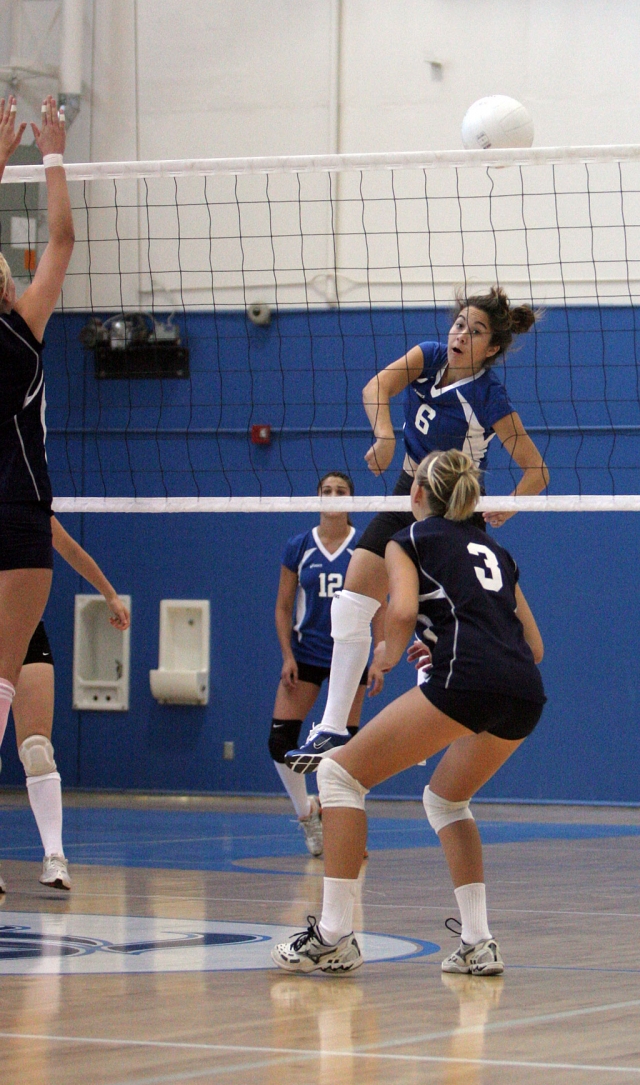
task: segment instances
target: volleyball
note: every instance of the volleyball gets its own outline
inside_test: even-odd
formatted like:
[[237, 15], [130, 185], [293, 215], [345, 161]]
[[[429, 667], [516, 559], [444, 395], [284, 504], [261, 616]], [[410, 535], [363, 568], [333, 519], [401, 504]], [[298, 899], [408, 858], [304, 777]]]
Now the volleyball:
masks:
[[534, 132], [533, 121], [527, 109], [515, 99], [505, 95], [492, 95], [482, 98], [471, 105], [464, 117], [461, 130], [463, 146], [467, 149], [477, 149], [523, 147], [529, 147], [533, 144]]

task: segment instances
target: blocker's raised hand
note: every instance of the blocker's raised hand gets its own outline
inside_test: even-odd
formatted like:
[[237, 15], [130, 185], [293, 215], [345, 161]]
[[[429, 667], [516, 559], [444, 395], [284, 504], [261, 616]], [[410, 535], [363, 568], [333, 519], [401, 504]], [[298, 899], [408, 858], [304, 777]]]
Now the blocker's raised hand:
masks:
[[0, 99], [0, 164], [4, 165], [15, 151], [19, 145], [26, 127], [26, 122], [21, 123], [16, 131], [15, 125], [17, 109], [17, 105], [15, 96], [10, 96], [7, 103], [4, 98]]
[[36, 143], [43, 156], [50, 154], [63, 154], [66, 142], [66, 135], [64, 113], [59, 111], [54, 97], [50, 95], [43, 100], [41, 111], [41, 130], [32, 121], [31, 125]]

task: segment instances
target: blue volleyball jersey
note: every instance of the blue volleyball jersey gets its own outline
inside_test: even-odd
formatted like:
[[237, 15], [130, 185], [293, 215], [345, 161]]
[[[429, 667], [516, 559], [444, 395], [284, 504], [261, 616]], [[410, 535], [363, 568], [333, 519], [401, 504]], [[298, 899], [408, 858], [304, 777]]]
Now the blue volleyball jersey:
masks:
[[45, 394], [42, 355], [43, 344], [38, 342], [24, 320], [15, 309], [7, 314], [0, 314], [0, 387], [2, 391], [0, 399], [0, 503], [37, 502], [50, 509], [52, 497], [45, 451]]
[[455, 522], [439, 517], [430, 517], [405, 529], [393, 537], [416, 565], [419, 579], [419, 610], [416, 633], [431, 648], [433, 664], [427, 681], [436, 686], [453, 690], [495, 692], [542, 704], [546, 700], [540, 674], [524, 636], [522, 624], [515, 613], [516, 605], [515, 589], [518, 578], [517, 566], [510, 554], [470, 521]]
[[294, 536], [287, 542], [282, 558], [282, 564], [297, 574], [299, 583], [296, 601], [292, 634], [292, 651], [297, 661], [321, 667], [330, 667], [333, 647], [330, 612], [333, 595], [342, 588], [348, 565], [360, 533], [354, 527], [336, 552], [332, 554], [327, 551], [319, 538], [317, 527], [307, 532]]
[[447, 367], [447, 346], [434, 342], [424, 342], [419, 345], [424, 357], [424, 366], [420, 376], [406, 387], [404, 394], [404, 440], [407, 453], [417, 463], [434, 450], [459, 449], [468, 454], [478, 468], [484, 468], [489, 443], [494, 436], [493, 425], [514, 410], [505, 388], [491, 369], [483, 369], [476, 376], [463, 379], [443, 388], [437, 386]]

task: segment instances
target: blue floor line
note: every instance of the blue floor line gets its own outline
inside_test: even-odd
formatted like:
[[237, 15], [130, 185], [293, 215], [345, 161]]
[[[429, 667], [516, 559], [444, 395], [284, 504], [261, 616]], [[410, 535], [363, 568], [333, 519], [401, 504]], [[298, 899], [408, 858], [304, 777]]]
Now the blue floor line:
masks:
[[[294, 817], [286, 815], [173, 811], [147, 811], [105, 808], [73, 808], [64, 812], [64, 843], [66, 855], [72, 862], [93, 865], [208, 870], [239, 870], [244, 861], [307, 855], [302, 835]], [[564, 824], [553, 823], [478, 821], [483, 843], [496, 845], [547, 840], [590, 840], [640, 836], [640, 825]], [[425, 819], [401, 819], [374, 817], [369, 820], [368, 847], [370, 851], [438, 847], [438, 841]], [[0, 859], [38, 861], [43, 853], [30, 809], [3, 810], [1, 817], [3, 843], [0, 847]], [[244, 867], [257, 874], [257, 867]]]

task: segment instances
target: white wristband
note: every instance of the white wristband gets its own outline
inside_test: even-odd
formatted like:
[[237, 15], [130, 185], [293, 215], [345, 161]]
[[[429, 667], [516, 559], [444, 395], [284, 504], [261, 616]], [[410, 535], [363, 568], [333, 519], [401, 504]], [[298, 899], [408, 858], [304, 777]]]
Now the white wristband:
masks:
[[63, 167], [63, 155], [54, 153], [50, 154], [43, 155], [43, 164], [45, 168], [59, 167]]

